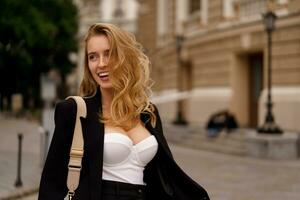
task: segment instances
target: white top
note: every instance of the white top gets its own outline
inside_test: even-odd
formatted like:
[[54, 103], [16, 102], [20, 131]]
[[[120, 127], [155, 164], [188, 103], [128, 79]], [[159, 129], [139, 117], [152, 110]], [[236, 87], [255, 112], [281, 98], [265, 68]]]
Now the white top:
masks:
[[128, 183], [135, 184], [145, 185], [143, 178], [143, 172], [146, 165], [152, 160], [156, 153], [158, 148], [158, 144], [157, 141], [153, 135], [150, 136], [140, 142], [136, 144], [133, 144], [132, 140], [124, 134], [115, 132], [113, 133], [105, 133], [104, 142], [103, 167], [103, 172], [102, 176], [104, 180], [109, 180]]

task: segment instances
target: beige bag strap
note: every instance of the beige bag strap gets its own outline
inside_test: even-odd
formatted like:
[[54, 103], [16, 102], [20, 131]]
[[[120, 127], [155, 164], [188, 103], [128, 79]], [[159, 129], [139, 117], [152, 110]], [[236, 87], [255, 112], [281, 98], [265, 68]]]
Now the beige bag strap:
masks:
[[75, 125], [73, 138], [72, 145], [70, 151], [70, 158], [68, 168], [69, 169], [68, 174], [67, 180], [68, 194], [67, 196], [69, 200], [71, 200], [74, 195], [77, 188], [79, 184], [80, 174], [81, 169], [82, 159], [84, 152], [84, 143], [82, 131], [82, 127], [80, 119], [80, 117], [84, 117], [85, 118], [87, 114], [87, 111], [85, 102], [83, 98], [79, 96], [71, 96], [66, 98], [69, 99], [71, 98], [74, 99], [77, 105], [77, 112]]

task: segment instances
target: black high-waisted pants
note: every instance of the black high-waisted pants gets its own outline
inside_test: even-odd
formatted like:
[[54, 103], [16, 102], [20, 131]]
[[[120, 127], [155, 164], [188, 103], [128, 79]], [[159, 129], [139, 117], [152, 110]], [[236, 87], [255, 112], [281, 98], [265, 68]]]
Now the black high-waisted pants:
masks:
[[120, 182], [104, 180], [102, 180], [102, 199], [100, 200], [145, 200], [145, 185], [138, 185]]

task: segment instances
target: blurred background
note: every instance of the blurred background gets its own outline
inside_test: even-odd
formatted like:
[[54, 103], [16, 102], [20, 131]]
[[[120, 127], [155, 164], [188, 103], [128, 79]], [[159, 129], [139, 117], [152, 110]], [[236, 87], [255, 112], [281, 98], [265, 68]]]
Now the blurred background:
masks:
[[143, 45], [145, 53], [151, 60], [151, 77], [154, 81], [152, 101], [158, 106], [164, 125], [164, 130], [176, 159], [186, 172], [207, 189], [213, 200], [300, 199], [300, 136], [300, 0], [34, 0], [30, 1], [14, 0], [0, 0], [0, 199], [36, 199], [40, 175], [54, 129], [53, 115], [56, 102], [70, 95], [76, 95], [83, 75], [84, 51], [84, 35], [91, 24], [99, 22], [113, 23], [135, 34], [137, 40]]

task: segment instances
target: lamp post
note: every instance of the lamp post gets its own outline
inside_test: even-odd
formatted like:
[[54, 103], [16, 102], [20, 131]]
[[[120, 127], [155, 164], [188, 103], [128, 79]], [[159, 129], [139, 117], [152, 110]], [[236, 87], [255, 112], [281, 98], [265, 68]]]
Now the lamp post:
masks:
[[[181, 35], [177, 35], [176, 38], [176, 46], [177, 62], [178, 68], [177, 81], [179, 92], [183, 91], [182, 90], [182, 73], [181, 75], [182, 69], [182, 64], [183, 62], [181, 58], [182, 43], [183, 43], [185, 38]], [[186, 125], [188, 124], [183, 114], [183, 102], [181, 99], [177, 101], [177, 109], [176, 118], [173, 123], [173, 124], [182, 125]]]
[[268, 92], [267, 101], [266, 105], [267, 111], [264, 124], [260, 127], [258, 129], [258, 133], [269, 134], [281, 134], [284, 132], [276, 125], [275, 120], [272, 111], [272, 107], [273, 107], [271, 90], [272, 78], [271, 80], [272, 72], [271, 70], [272, 64], [271, 52], [272, 48], [272, 33], [275, 29], [275, 21], [277, 17], [276, 16], [272, 11], [268, 11], [267, 13], [263, 15], [264, 24], [265, 26], [268, 38]]

